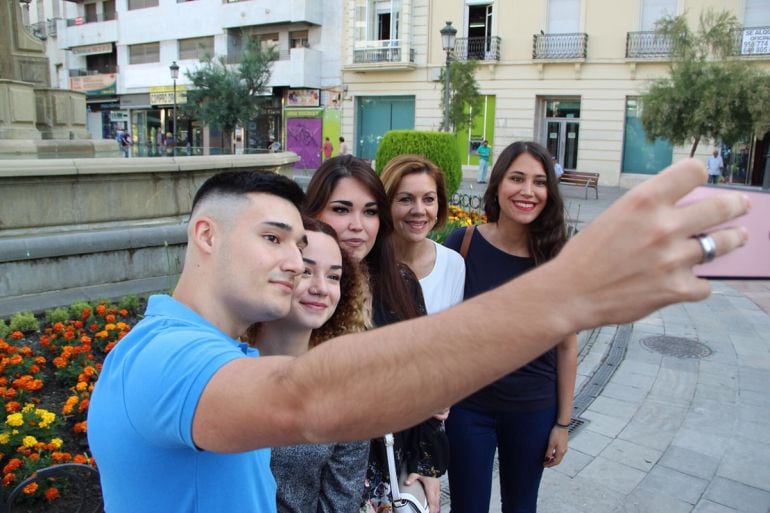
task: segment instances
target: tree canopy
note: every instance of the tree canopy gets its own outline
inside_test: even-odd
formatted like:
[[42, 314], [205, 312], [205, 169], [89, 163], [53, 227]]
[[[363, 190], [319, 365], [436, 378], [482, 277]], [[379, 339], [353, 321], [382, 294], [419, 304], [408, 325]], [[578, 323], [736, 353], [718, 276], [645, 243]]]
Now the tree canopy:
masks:
[[641, 120], [649, 139], [664, 137], [676, 145], [691, 144], [690, 156], [694, 155], [700, 140], [704, 138], [731, 145], [754, 133], [761, 135], [767, 130], [770, 122], [770, 76], [748, 61], [736, 57], [737, 39], [740, 29], [739, 21], [730, 13], [707, 10], [700, 17], [698, 31], [689, 29], [684, 15], [662, 18], [657, 24], [656, 33], [671, 45], [671, 61], [670, 76], [653, 82], [648, 91], [641, 99], [643, 108]]
[[[474, 60], [463, 61], [451, 60], [449, 68], [449, 86], [450, 90], [449, 101], [449, 123], [456, 131], [466, 128], [471, 121], [466, 107], [470, 107], [472, 113], [482, 108], [482, 100], [475, 77], [475, 73], [478, 63]], [[445, 79], [446, 67], [441, 70], [440, 78], [442, 85], [442, 92], [441, 109], [445, 108], [444, 103], [446, 83]]]
[[265, 47], [250, 39], [246, 43], [239, 64], [228, 64], [226, 59], [221, 56], [214, 58], [208, 56], [201, 60], [201, 65], [195, 69], [185, 73], [193, 86], [188, 90], [186, 110], [193, 116], [214, 127], [222, 129], [228, 136], [238, 124], [242, 124], [257, 115], [261, 104], [260, 95], [265, 89], [270, 79], [272, 63], [277, 59], [278, 54], [273, 46]]

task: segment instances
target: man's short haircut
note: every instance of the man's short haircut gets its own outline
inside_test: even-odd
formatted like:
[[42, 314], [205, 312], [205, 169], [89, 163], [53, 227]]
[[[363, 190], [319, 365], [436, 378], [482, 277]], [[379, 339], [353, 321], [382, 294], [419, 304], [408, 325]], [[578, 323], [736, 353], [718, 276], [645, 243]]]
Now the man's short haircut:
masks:
[[264, 193], [274, 195], [287, 200], [299, 209], [304, 201], [304, 193], [298, 184], [289, 178], [270, 171], [225, 171], [217, 174], [207, 179], [197, 192], [193, 200], [191, 212], [195, 211], [196, 207], [205, 199], [214, 196], [244, 196], [250, 193]]

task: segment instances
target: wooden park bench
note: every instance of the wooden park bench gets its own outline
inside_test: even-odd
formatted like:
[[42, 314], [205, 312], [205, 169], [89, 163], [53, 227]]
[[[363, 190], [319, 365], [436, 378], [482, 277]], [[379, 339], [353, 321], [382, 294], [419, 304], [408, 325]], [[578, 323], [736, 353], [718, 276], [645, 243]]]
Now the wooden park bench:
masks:
[[598, 187], [599, 173], [572, 171], [567, 171], [565, 170], [560, 178], [559, 182], [563, 184], [583, 187], [585, 192], [585, 197], [587, 200], [588, 194], [588, 189], [591, 188], [595, 190], [596, 199], [598, 199]]

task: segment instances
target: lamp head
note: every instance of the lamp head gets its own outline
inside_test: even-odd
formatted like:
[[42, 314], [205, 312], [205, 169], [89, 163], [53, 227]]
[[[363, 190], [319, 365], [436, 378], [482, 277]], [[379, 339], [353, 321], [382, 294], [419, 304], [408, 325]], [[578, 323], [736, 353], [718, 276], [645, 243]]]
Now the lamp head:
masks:
[[179, 69], [180, 69], [176, 62], [177, 61], [173, 61], [171, 65], [169, 67], [170, 73], [172, 80], [177, 80], [179, 73]]
[[440, 31], [442, 42], [442, 47], [444, 51], [450, 51], [454, 49], [457, 30], [456, 28], [452, 26], [452, 22], [447, 20], [446, 24]]

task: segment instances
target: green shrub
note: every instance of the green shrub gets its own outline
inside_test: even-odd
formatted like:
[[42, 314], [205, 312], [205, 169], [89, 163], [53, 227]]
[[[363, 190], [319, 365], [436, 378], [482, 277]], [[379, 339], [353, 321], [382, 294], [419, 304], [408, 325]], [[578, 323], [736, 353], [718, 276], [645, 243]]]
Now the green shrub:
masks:
[[10, 329], [4, 320], [0, 319], [0, 339], [5, 339], [10, 331]]
[[10, 319], [9, 327], [11, 331], [17, 331], [26, 332], [37, 331], [39, 327], [39, 323], [33, 312], [20, 312], [13, 315]]
[[69, 318], [69, 313], [68, 309], [63, 307], [56, 308], [46, 311], [45, 316], [46, 321], [50, 324], [53, 324], [57, 322], [66, 322]]
[[394, 130], [386, 133], [379, 145], [375, 160], [376, 171], [379, 176], [387, 163], [394, 157], [405, 154], [418, 154], [434, 162], [443, 172], [446, 180], [447, 193], [450, 198], [459, 188], [462, 178], [461, 160], [458, 154], [454, 136], [448, 133], [411, 130]]
[[71, 318], [76, 319], [82, 319], [83, 315], [85, 309], [88, 309], [91, 313], [93, 309], [91, 304], [83, 301], [79, 301], [74, 303], [70, 305], [69, 310]]
[[135, 314], [139, 312], [140, 306], [140, 300], [139, 296], [135, 295], [128, 295], [123, 297], [119, 300], [118, 307], [121, 309], [125, 309], [131, 314]]

